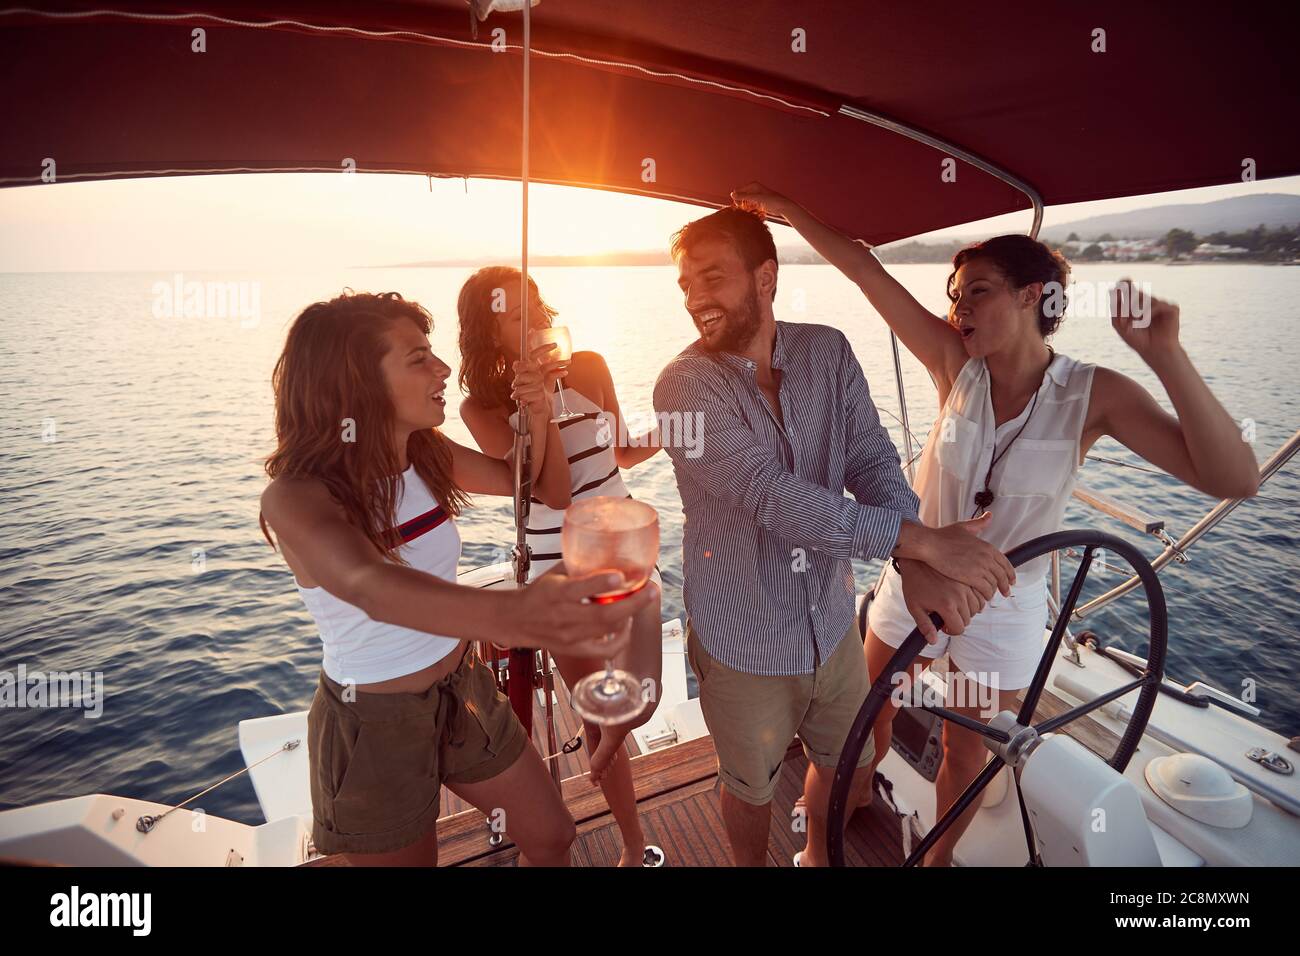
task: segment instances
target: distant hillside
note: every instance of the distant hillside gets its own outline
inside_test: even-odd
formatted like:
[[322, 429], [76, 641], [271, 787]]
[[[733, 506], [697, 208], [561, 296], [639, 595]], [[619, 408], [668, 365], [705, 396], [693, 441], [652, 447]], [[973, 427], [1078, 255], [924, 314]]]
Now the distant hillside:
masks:
[[[632, 265], [661, 265], [672, 264], [667, 251], [626, 251], [597, 255], [529, 255], [530, 266], [609, 266]], [[477, 268], [492, 265], [517, 263], [517, 253], [509, 256], [485, 257], [473, 259], [447, 259], [400, 263], [390, 266], [380, 266], [377, 268], [410, 268], [455, 267]]]
[[[666, 248], [661, 250], [624, 251], [598, 255], [530, 255], [530, 266], [621, 266], [672, 265], [671, 258]], [[479, 267], [501, 263], [504, 259], [487, 257], [476, 259], [437, 260], [403, 263], [378, 268]], [[821, 263], [825, 261], [808, 247], [778, 247], [778, 261], [783, 264]]]
[[[1171, 229], [1182, 229], [1202, 237], [1220, 233], [1243, 233], [1262, 224], [1269, 229], [1300, 226], [1300, 195], [1266, 193], [1207, 202], [1160, 205], [1127, 212], [1095, 216], [1042, 229], [1041, 238], [1052, 244], [1064, 243], [1072, 233], [1089, 242], [1108, 234], [1115, 239], [1151, 239], [1164, 237]], [[531, 266], [639, 266], [672, 264], [666, 248], [615, 252], [601, 255], [531, 255]], [[956, 251], [977, 237], [922, 243], [910, 239], [878, 247], [879, 257], [887, 263], [920, 263], [949, 262]], [[460, 267], [473, 268], [514, 260], [495, 256], [475, 259], [438, 260], [404, 263], [395, 267]], [[783, 264], [824, 263], [823, 259], [806, 245], [778, 246], [778, 260]]]
[[1107, 233], [1116, 238], [1155, 238], [1163, 236], [1172, 228], [1184, 229], [1199, 235], [1208, 235], [1220, 231], [1230, 233], [1252, 229], [1262, 224], [1269, 228], [1300, 225], [1300, 194], [1269, 194], [1235, 197], [1211, 202], [1162, 205], [1120, 213], [1096, 216], [1043, 229], [1041, 235], [1045, 241], [1061, 243], [1072, 233], [1077, 233], [1080, 239], [1093, 240]]

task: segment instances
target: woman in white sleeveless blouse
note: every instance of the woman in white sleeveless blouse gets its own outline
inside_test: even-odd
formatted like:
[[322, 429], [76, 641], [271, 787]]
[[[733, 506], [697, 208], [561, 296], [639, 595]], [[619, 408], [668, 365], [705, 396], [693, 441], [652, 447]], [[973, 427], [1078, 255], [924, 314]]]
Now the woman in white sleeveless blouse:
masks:
[[[1179, 344], [1179, 307], [1152, 297], [1138, 301], [1126, 280], [1112, 297], [1112, 324], [1118, 335], [1144, 359], [1164, 387], [1177, 415], [1168, 414], [1141, 385], [1120, 373], [1054, 353], [1046, 341], [1061, 322], [1069, 267], [1061, 255], [1026, 235], [1001, 236], [963, 249], [955, 256], [947, 287], [951, 304], [946, 321], [923, 308], [866, 247], [836, 232], [793, 202], [755, 182], [732, 195], [758, 201], [787, 220], [823, 256], [856, 283], [901, 341], [927, 368], [938, 391], [940, 413], [921, 456], [915, 482], [923, 523], [934, 526], [980, 517], [977, 534], [1004, 551], [1040, 535], [1059, 530], [1079, 467], [1091, 445], [1105, 434], [1194, 488], [1216, 497], [1250, 497], [1258, 490], [1258, 466], [1239, 426], [1210, 391]], [[1046, 618], [1045, 556], [1021, 566], [1009, 597], [988, 588], [972, 597], [978, 613], [944, 613], [945, 625], [913, 667], [914, 677], [946, 650], [949, 662], [949, 708], [983, 721], [1015, 704], [1016, 693], [1029, 685], [1041, 653]], [[872, 603], [865, 652], [873, 680], [914, 626], [894, 568], [886, 568]], [[944, 758], [936, 784], [939, 807], [948, 807], [984, 766], [987, 753], [978, 734], [944, 723]], [[926, 865], [950, 865], [953, 849], [974, 812], [972, 807], [928, 853]], [[886, 707], [874, 728], [877, 760], [889, 751], [894, 707]], [[903, 576], [934, 574], [926, 567], [902, 561]]]
[[[448, 367], [430, 349], [431, 315], [399, 294], [348, 293], [307, 306], [293, 322], [274, 370], [276, 447], [264, 463], [270, 481], [262, 493], [260, 523], [269, 543], [279, 549], [321, 636], [323, 667], [308, 718], [307, 756], [311, 781], [314, 843], [323, 853], [343, 855], [353, 865], [436, 865], [439, 794], [443, 785], [486, 813], [504, 809], [524, 864], [567, 865], [575, 826], [509, 705], [469, 645], [475, 639], [573, 654], [599, 653], [608, 630], [657, 600], [654, 589], [602, 609], [581, 601], [612, 586], [606, 574], [567, 580], [558, 569], [523, 589], [506, 593], [459, 586], [454, 579], [461, 542], [453, 521], [471, 494], [511, 494], [510, 465], [453, 442], [442, 434]], [[530, 434], [543, 450], [551, 429], [541, 369], [521, 361], [514, 370], [513, 386], [529, 409]]]
[[[531, 503], [526, 537], [532, 554], [530, 581], [560, 561], [564, 511], [572, 501], [601, 496], [631, 497], [619, 472], [651, 457], [660, 449], [655, 433], [620, 446], [621, 414], [610, 373], [601, 355], [591, 351], [575, 351], [567, 369], [551, 372], [546, 381], [557, 413], [561, 410], [554, 382], [563, 379], [567, 409], [583, 416], [558, 424], [559, 442], [550, 442]], [[504, 371], [517, 358], [522, 313], [519, 307], [520, 273], [513, 267], [498, 266], [480, 269], [463, 285], [458, 302], [462, 359], [459, 383], [468, 396], [460, 409], [462, 419], [485, 454], [503, 458], [512, 448], [516, 411]], [[592, 778], [601, 788], [623, 836], [622, 866], [641, 866], [645, 858], [646, 844], [637, 813], [630, 765], [622, 746], [628, 732], [651, 718], [653, 704], [630, 723], [605, 729], [586, 722], [584, 736], [591, 758]], [[660, 610], [658, 602], [634, 619], [632, 647], [626, 666], [632, 672], [659, 681], [662, 664]], [[603, 659], [555, 655], [556, 664], [569, 687], [585, 676], [603, 668]], [[556, 313], [541, 298], [530, 276], [529, 324], [532, 329], [548, 327]], [[549, 345], [534, 351], [533, 360], [545, 361]], [[656, 569], [653, 579], [662, 585]]]

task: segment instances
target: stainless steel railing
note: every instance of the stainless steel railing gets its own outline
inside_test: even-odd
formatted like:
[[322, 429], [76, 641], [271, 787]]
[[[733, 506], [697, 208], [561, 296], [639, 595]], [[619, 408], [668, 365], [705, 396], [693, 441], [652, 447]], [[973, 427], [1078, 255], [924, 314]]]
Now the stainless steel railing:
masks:
[[[1164, 522], [1136, 509], [1129, 508], [1110, 498], [1085, 489], [1076, 491], [1075, 497], [1090, 507], [1112, 517], [1118, 518], [1130, 526], [1155, 536], [1165, 544], [1164, 550], [1151, 564], [1157, 573], [1174, 561], [1186, 563], [1188, 550], [1202, 537], [1222, 521], [1246, 499], [1224, 499], [1212, 508], [1181, 537], [1175, 540], [1164, 530]], [[1079, 621], [1141, 585], [1135, 575], [1102, 595], [1074, 609], [1072, 618]], [[1261, 487], [1300, 450], [1300, 430], [1298, 430], [1260, 467], [1260, 483]], [[1060, 556], [1058, 551], [1052, 557], [1050, 588], [1053, 610], [1060, 605]]]

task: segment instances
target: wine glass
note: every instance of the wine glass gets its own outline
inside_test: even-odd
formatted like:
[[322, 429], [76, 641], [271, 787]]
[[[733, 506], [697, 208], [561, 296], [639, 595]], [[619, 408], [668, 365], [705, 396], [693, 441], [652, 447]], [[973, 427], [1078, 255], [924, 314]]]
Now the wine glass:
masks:
[[[528, 341], [530, 352], [544, 345], [552, 345], [552, 351], [556, 353], [548, 358], [549, 361], [561, 361], [567, 363], [572, 359], [572, 347], [569, 329], [563, 325], [536, 329], [529, 334]], [[553, 422], [560, 422], [583, 417], [581, 413], [571, 412], [567, 407], [561, 380], [557, 378], [555, 385], [560, 399], [561, 413], [549, 420]]]
[[[575, 502], [567, 509], [562, 529], [562, 553], [566, 571], [575, 576], [614, 571], [622, 575], [623, 584], [615, 590], [592, 596], [591, 602], [605, 605], [626, 598], [645, 586], [655, 565], [659, 549], [659, 527], [657, 513], [652, 506], [628, 498], [594, 497]], [[614, 667], [613, 660], [606, 659], [604, 672], [587, 675], [572, 687], [571, 699], [575, 710], [586, 720], [602, 725], [626, 723], [641, 712], [647, 704], [638, 677]], [[632, 625], [629, 619], [621, 625], [620, 632]]]

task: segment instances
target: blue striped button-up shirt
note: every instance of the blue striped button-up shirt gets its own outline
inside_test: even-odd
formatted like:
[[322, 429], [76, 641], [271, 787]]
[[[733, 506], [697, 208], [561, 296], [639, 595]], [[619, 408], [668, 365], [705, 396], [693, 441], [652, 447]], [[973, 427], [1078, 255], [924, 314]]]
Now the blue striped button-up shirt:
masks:
[[[886, 558], [896, 544], [902, 519], [917, 520], [918, 499], [906, 483], [895, 447], [880, 420], [860, 366], [844, 334], [828, 325], [777, 323], [771, 365], [779, 373], [780, 423], [756, 382], [754, 362], [733, 353], [710, 353], [694, 342], [670, 362], [655, 382], [654, 405], [674, 468], [684, 512], [683, 599], [693, 627], [708, 654], [731, 669], [757, 675], [805, 675], [829, 657], [850, 628], [855, 608], [851, 560]], [[673, 439], [679, 416], [689, 418], [697, 439], [690, 447]]]

